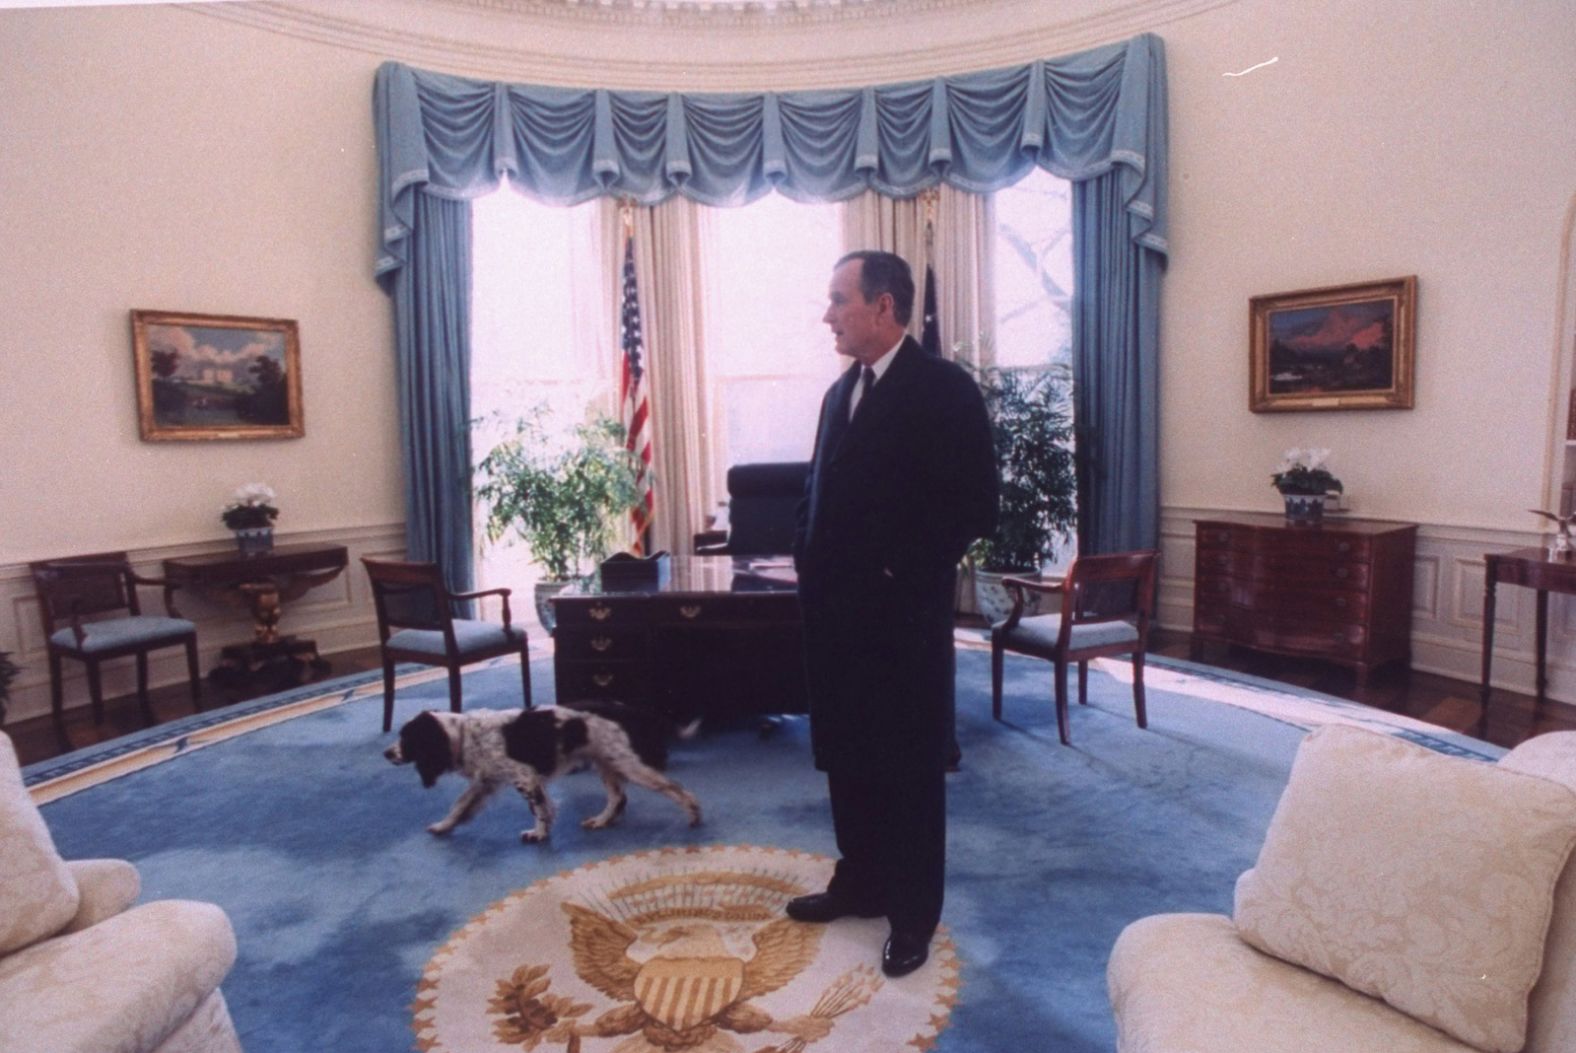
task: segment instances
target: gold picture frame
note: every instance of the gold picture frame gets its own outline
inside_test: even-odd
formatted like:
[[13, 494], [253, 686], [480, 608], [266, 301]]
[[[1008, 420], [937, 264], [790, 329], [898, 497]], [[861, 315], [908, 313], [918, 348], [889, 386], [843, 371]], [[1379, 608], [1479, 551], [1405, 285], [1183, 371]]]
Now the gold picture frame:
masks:
[[149, 310], [131, 310], [131, 325], [140, 432], [144, 441], [229, 440], [298, 438], [304, 435], [298, 325], [294, 320], [199, 314]]
[[1414, 404], [1414, 368], [1416, 305], [1416, 276], [1251, 297], [1250, 306], [1250, 410], [1254, 412], [1365, 409], [1411, 409]]

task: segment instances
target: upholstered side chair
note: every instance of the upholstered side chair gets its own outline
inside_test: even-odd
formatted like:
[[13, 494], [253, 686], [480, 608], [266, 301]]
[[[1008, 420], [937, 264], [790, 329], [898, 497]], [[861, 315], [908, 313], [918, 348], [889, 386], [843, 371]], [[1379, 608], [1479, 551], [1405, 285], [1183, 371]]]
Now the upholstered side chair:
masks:
[[[1067, 673], [1068, 664], [1078, 663], [1078, 703], [1087, 704], [1087, 661], [1096, 657], [1130, 654], [1133, 668], [1133, 692], [1138, 727], [1147, 728], [1143, 675], [1154, 598], [1157, 551], [1140, 551], [1079, 557], [1061, 582], [1008, 577], [1002, 581], [1013, 593], [1014, 604], [1010, 614], [991, 629], [992, 716], [1001, 721], [1004, 653], [1010, 651], [1052, 661], [1054, 668], [1054, 697], [1061, 744], [1070, 745]], [[1061, 593], [1059, 613], [1023, 617], [1028, 593]]]
[[[391, 731], [395, 696], [394, 671], [396, 662], [411, 662], [447, 668], [451, 711], [462, 711], [461, 671], [465, 666], [494, 657], [517, 653], [520, 658], [524, 708], [532, 708], [528, 637], [523, 628], [512, 624], [508, 588], [452, 593], [445, 584], [440, 570], [435, 563], [378, 560], [362, 557], [373, 591], [380, 638], [384, 688], [383, 731]], [[454, 602], [497, 595], [502, 599], [502, 624], [453, 617]]]
[[[151, 651], [177, 646], [185, 647], [193, 706], [202, 709], [195, 625], [176, 611], [173, 596], [176, 587], [163, 579], [143, 577], [133, 571], [123, 551], [30, 563], [46, 642], [50, 674], [52, 718], [61, 749], [71, 749], [64, 721], [63, 660], [68, 658], [85, 663], [94, 723], [103, 722], [101, 662], [131, 654], [136, 660], [138, 702], [146, 723], [155, 723], [148, 694], [148, 656]], [[136, 588], [141, 585], [163, 588], [164, 615], [143, 614]]]

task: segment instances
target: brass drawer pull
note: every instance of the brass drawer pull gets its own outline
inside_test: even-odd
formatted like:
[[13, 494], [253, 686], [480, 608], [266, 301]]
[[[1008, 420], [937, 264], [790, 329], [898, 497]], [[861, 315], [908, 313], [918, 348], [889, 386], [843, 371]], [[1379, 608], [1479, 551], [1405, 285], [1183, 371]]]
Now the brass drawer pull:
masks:
[[614, 673], [594, 673], [591, 678], [594, 684], [598, 687], [604, 688], [610, 686], [614, 681]]
[[590, 640], [590, 645], [594, 651], [600, 653], [605, 652], [610, 649], [613, 644], [613, 639], [606, 637], [597, 637]]
[[1336, 548], [1338, 553], [1344, 554], [1349, 553], [1352, 549], [1352, 544], [1347, 541], [1340, 541]]
[[1345, 609], [1348, 605], [1348, 599], [1343, 596], [1339, 596], [1334, 599], [1334, 607]]
[[1338, 579], [1347, 579], [1351, 573], [1350, 568], [1343, 566], [1334, 569], [1334, 576]]
[[686, 604], [679, 607], [679, 612], [683, 618], [692, 620], [698, 617], [702, 611], [702, 606], [697, 604], [690, 605]]
[[589, 613], [591, 618], [596, 621], [604, 621], [608, 619], [613, 612], [611, 607], [603, 604], [598, 604], [589, 608]]

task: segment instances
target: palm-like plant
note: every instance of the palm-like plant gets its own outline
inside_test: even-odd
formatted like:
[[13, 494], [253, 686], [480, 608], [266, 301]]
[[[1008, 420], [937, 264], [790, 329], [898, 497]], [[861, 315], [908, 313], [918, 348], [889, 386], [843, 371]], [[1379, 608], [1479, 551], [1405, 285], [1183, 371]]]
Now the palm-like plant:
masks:
[[993, 534], [976, 542], [969, 553], [976, 566], [988, 572], [1037, 571], [1057, 538], [1071, 529], [1076, 523], [1076, 480], [1073, 444], [1074, 434], [1066, 371], [1031, 371], [985, 368], [975, 371], [991, 419], [999, 478], [998, 526]]
[[512, 532], [525, 541], [552, 580], [563, 581], [588, 571], [618, 545], [620, 524], [639, 498], [635, 457], [624, 447], [625, 428], [612, 418], [600, 417], [576, 427], [573, 443], [566, 447], [553, 443], [545, 423], [546, 411], [541, 407], [514, 422], [510, 433], [487, 453], [478, 466], [476, 496], [487, 505], [486, 534], [495, 543]]

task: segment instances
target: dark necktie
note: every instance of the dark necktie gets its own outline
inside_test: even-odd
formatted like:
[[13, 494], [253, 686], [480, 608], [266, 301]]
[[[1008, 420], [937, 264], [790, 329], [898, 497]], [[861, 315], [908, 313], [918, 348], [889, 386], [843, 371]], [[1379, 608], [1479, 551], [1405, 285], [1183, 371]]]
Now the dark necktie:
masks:
[[875, 380], [874, 370], [868, 366], [863, 366], [861, 372], [859, 398], [850, 413], [851, 420], [868, 397]]

